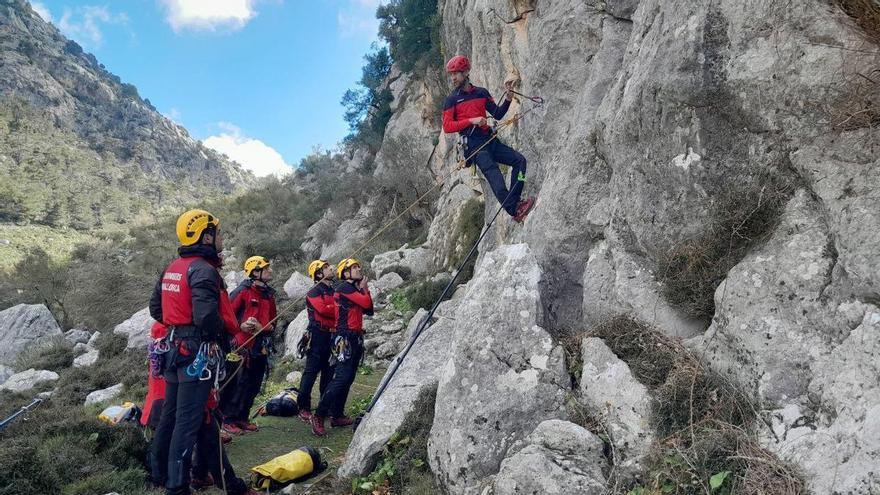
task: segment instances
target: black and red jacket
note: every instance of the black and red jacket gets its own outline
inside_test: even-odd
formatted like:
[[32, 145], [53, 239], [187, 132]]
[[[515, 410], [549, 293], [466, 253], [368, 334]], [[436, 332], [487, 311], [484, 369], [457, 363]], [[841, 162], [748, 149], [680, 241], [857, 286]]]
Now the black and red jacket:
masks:
[[335, 288], [336, 314], [336, 325], [337, 331], [348, 331], [360, 333], [363, 332], [363, 315], [373, 316], [373, 303], [371, 295], [368, 289], [363, 290], [359, 289], [353, 284], [347, 281], [343, 281]]
[[219, 340], [224, 333], [233, 335], [239, 331], [226, 296], [225, 284], [219, 274], [218, 269], [221, 263], [216, 251], [211, 246], [198, 245], [178, 248], [179, 257], [171, 262], [157, 282], [148, 308], [153, 319], [166, 325], [180, 328], [181, 332], [189, 327], [197, 329], [200, 337], [210, 340]]
[[319, 283], [308, 292], [306, 298], [306, 306], [310, 329], [319, 329], [327, 331], [335, 331], [336, 327], [336, 302], [334, 296], [334, 290], [329, 284], [323, 283]]
[[488, 91], [484, 88], [474, 86], [466, 83], [469, 90], [458, 88], [445, 99], [442, 116], [442, 125], [444, 133], [455, 133], [468, 134], [472, 132], [482, 134], [489, 134], [492, 129], [487, 125], [476, 127], [470, 123], [470, 118], [486, 117], [487, 111], [496, 120], [502, 119], [509, 109], [510, 101], [506, 99], [500, 106], [496, 104]]
[[[239, 323], [241, 323], [252, 317], [256, 319], [262, 327], [266, 326], [269, 322], [275, 319], [277, 315], [276, 299], [275, 295], [276, 291], [272, 288], [268, 286], [261, 286], [254, 283], [254, 280], [249, 279], [242, 282], [230, 295], [233, 310]], [[274, 328], [274, 324], [272, 327], [266, 328], [265, 332], [271, 332]]]

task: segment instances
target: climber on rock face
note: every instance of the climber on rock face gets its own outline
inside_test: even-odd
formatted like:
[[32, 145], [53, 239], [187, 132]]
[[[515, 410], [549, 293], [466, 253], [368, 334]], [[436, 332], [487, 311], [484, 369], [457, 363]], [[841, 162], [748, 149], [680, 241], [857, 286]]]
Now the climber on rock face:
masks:
[[[497, 105], [487, 90], [473, 85], [469, 80], [470, 62], [465, 56], [457, 55], [449, 60], [445, 68], [455, 89], [446, 99], [443, 107], [442, 126], [445, 133], [459, 133], [463, 141], [466, 157], [476, 152], [467, 165], [475, 163], [479, 168], [488, 182], [496, 197], [510, 216], [517, 222], [523, 222], [534, 204], [535, 197], [528, 197], [524, 200], [520, 200], [525, 178], [527, 162], [523, 155], [503, 143], [495, 136], [486, 118], [487, 112], [496, 120], [503, 118], [509, 108], [512, 99], [513, 81], [504, 84], [507, 90], [505, 98], [501, 105]], [[508, 165], [512, 167], [509, 190], [497, 163]]]
[[306, 363], [300, 383], [297, 401], [300, 410], [299, 417], [307, 423], [311, 421], [311, 391], [320, 372], [319, 392], [323, 396], [334, 374], [334, 367], [330, 362], [332, 342], [336, 328], [336, 306], [332, 284], [333, 268], [326, 260], [314, 260], [308, 267], [309, 277], [317, 284], [307, 293], [306, 300], [308, 327], [300, 344], [300, 353], [306, 356]]
[[317, 408], [311, 419], [313, 433], [317, 436], [325, 435], [324, 420], [329, 414], [332, 427], [341, 427], [351, 425], [354, 421], [344, 415], [345, 404], [363, 354], [363, 315], [373, 315], [373, 303], [366, 277], [359, 262], [350, 258], [340, 261], [337, 267], [337, 277], [340, 281], [335, 293], [336, 311], [336, 334], [332, 343], [332, 358], [337, 363], [333, 377], [321, 399]]

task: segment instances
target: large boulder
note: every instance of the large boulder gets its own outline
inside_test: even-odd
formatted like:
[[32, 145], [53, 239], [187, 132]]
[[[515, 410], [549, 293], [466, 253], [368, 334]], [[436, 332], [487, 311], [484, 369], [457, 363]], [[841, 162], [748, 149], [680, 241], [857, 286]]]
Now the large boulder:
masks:
[[121, 323], [114, 328], [113, 333], [119, 335], [123, 335], [127, 337], [127, 349], [146, 349], [150, 339], [150, 330], [155, 320], [150, 316], [148, 308], [144, 308], [133, 315], [127, 320]]
[[[437, 387], [441, 370], [450, 353], [453, 333], [453, 321], [449, 319], [439, 319], [424, 330], [401, 365], [372, 411], [363, 418], [347, 451], [345, 460], [338, 473], [343, 477], [362, 476], [368, 474], [375, 466], [377, 460], [387, 442], [400, 427], [408, 416], [413, 413], [419, 395], [425, 390]], [[427, 313], [421, 309], [411, 320], [409, 325], [412, 329], [423, 320]], [[382, 383], [389, 380], [387, 372]], [[407, 336], [407, 343], [411, 337], [410, 332]]]
[[0, 384], [4, 383], [7, 379], [15, 374], [14, 368], [4, 365], [0, 365]]
[[14, 392], [25, 392], [32, 389], [38, 385], [47, 382], [57, 381], [60, 377], [57, 373], [46, 370], [36, 370], [32, 368], [12, 375], [0, 386], [0, 390], [6, 390]]
[[295, 300], [305, 297], [306, 293], [316, 284], [307, 276], [295, 271], [284, 284], [283, 288], [288, 297]]
[[120, 383], [104, 389], [94, 391], [88, 394], [85, 400], [85, 405], [97, 404], [111, 400], [115, 398], [123, 392], [124, 384]]
[[76, 368], [90, 367], [96, 363], [99, 358], [100, 354], [99, 349], [89, 348], [85, 353], [80, 355], [75, 358], [72, 365]]
[[637, 475], [642, 467], [642, 461], [648, 454], [655, 435], [650, 425], [651, 398], [646, 387], [634, 377], [628, 365], [617, 357], [600, 338], [585, 338], [582, 343], [581, 353], [583, 363], [579, 399], [594, 417], [598, 418], [615, 449], [615, 467], [627, 475]]
[[604, 446], [602, 440], [582, 427], [566, 421], [556, 420], [549, 420], [541, 423], [525, 440], [525, 445], [521, 450], [503, 460], [499, 473], [495, 478], [494, 495], [515, 495], [526, 494], [567, 495], [571, 494], [598, 495], [606, 493], [604, 470], [608, 468], [608, 462], [603, 453]]
[[291, 321], [286, 330], [285, 337], [285, 343], [284, 356], [298, 359], [297, 350], [297, 344], [307, 330], [308, 324], [308, 317], [307, 310], [302, 310], [293, 321]]
[[225, 273], [223, 277], [224, 282], [226, 285], [228, 292], [232, 292], [239, 284], [245, 280], [245, 276], [243, 271], [239, 270], [233, 270]]
[[428, 274], [433, 272], [433, 255], [431, 251], [425, 247], [421, 247], [410, 248], [407, 243], [399, 249], [376, 255], [373, 259], [370, 264], [371, 269], [375, 272], [375, 276], [381, 278], [386, 272], [393, 271], [394, 267], [401, 266], [409, 269], [413, 277]]
[[565, 419], [564, 403], [570, 380], [565, 368], [563, 350], [541, 326], [542, 303], [539, 288], [541, 272], [531, 251], [526, 244], [504, 245], [484, 255], [454, 315], [454, 334], [450, 358], [442, 368], [436, 400], [435, 416], [428, 447], [430, 464], [444, 490], [454, 494], [479, 493], [487, 479], [497, 473], [510, 448], [532, 432], [535, 424], [548, 419]]
[[378, 297], [378, 295], [386, 293], [402, 285], [404, 282], [403, 278], [398, 274], [394, 272], [389, 272], [384, 274], [377, 280], [370, 283], [371, 291], [375, 293], [374, 296]]
[[802, 189], [790, 200], [772, 237], [733, 268], [715, 293], [716, 316], [706, 337], [691, 344], [709, 356], [708, 362], [746, 387], [764, 407], [761, 438], [767, 448], [800, 467], [814, 493], [867, 493], [879, 483], [876, 467], [880, 461], [880, 419], [880, 366], [876, 357], [880, 351], [880, 308], [848, 296], [853, 285], [834, 247], [835, 242], [814, 195]]
[[14, 365], [19, 355], [25, 352], [50, 345], [55, 339], [63, 335], [62, 330], [46, 306], [38, 304], [32, 305], [20, 304], [0, 312], [0, 364], [10, 366]]

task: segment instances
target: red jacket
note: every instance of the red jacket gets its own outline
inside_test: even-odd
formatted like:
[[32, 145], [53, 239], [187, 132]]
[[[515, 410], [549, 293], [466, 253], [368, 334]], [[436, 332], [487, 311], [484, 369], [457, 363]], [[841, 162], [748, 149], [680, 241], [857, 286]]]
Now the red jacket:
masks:
[[331, 331], [335, 331], [336, 327], [336, 316], [337, 311], [333, 288], [327, 284], [323, 283], [319, 283], [307, 293], [306, 302], [307, 313], [309, 320], [309, 327]]
[[363, 332], [363, 315], [373, 315], [373, 302], [369, 290], [363, 290], [359, 289], [353, 284], [345, 280], [337, 286], [335, 294], [336, 308], [337, 331], [342, 331]]
[[[277, 311], [274, 288], [266, 286], [257, 286], [253, 280], [244, 280], [231, 294], [232, 304], [232, 311], [239, 324], [253, 317], [257, 320], [262, 328], [277, 317]], [[262, 339], [252, 338], [251, 334], [243, 332], [236, 336], [235, 342], [237, 346], [245, 345], [248, 349], [253, 349], [256, 341]], [[274, 328], [274, 324], [259, 333], [262, 337], [268, 335]]]
[[[442, 117], [442, 128], [445, 133], [453, 133], [458, 132], [464, 134], [471, 131], [474, 126], [470, 122], [470, 118], [481, 117], [486, 117], [487, 112], [497, 120], [503, 118], [510, 106], [510, 100], [505, 100], [499, 107], [486, 89], [470, 85], [470, 92], [458, 87], [444, 102]], [[472, 130], [487, 134], [492, 130], [487, 124]]]

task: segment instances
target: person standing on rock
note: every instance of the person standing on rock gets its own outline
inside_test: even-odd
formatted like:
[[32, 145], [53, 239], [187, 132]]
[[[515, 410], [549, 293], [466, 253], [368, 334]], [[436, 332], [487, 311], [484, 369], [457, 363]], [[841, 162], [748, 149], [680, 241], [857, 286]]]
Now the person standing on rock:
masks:
[[[193, 451], [206, 418], [206, 413], [215, 383], [214, 374], [220, 372], [219, 365], [223, 358], [218, 342], [238, 330], [223, 280], [217, 270], [222, 264], [219, 254], [223, 246], [219, 220], [207, 211], [197, 209], [186, 212], [177, 219], [176, 231], [180, 244], [178, 251], [179, 257], [170, 263], [156, 284], [149, 306], [150, 315], [169, 329], [165, 340], [168, 350], [162, 355], [161, 368], [165, 384], [165, 398], [150, 453], [153, 484], [165, 485], [167, 495], [188, 495], [190, 491], [190, 469]], [[243, 482], [227, 487], [227, 493], [236, 495], [249, 492]]]
[[[258, 427], [249, 421], [250, 411], [256, 397], [260, 391], [267, 368], [272, 341], [272, 333], [277, 312], [275, 290], [268, 285], [273, 275], [269, 261], [261, 256], [252, 256], [244, 262], [244, 272], [247, 277], [230, 295], [233, 308], [243, 334], [246, 338], [239, 340], [237, 347], [244, 346], [240, 351], [244, 358], [231, 371], [241, 366], [237, 374], [237, 384], [234, 388], [233, 396], [228, 402], [223, 400], [224, 428], [229, 432], [256, 431]], [[260, 331], [271, 322], [270, 326]]]
[[[528, 197], [524, 200], [520, 200], [525, 179], [527, 161], [523, 155], [501, 142], [494, 134], [487, 121], [487, 112], [496, 120], [502, 119], [508, 110], [512, 99], [513, 81], [506, 82], [506, 97], [500, 106], [495, 103], [488, 90], [473, 85], [469, 80], [470, 62], [467, 57], [458, 55], [451, 58], [446, 65], [446, 70], [450, 77], [455, 90], [445, 99], [442, 116], [442, 125], [444, 133], [459, 133], [462, 140], [465, 155], [469, 157], [476, 152], [467, 165], [476, 164], [486, 179], [494, 194], [505, 210], [515, 221], [522, 223], [535, 203], [535, 197]], [[497, 163], [511, 166], [510, 188], [506, 186], [504, 178]]]
[[311, 419], [312, 432], [318, 437], [326, 434], [324, 423], [326, 416], [331, 416], [331, 427], [342, 427], [351, 425], [354, 421], [344, 415], [345, 404], [363, 354], [363, 315], [373, 316], [373, 302], [367, 279], [359, 262], [355, 258], [341, 260], [337, 267], [337, 277], [340, 281], [334, 295], [336, 306], [336, 334], [333, 340], [331, 359], [337, 364], [333, 377], [321, 399], [317, 408]]
[[332, 284], [333, 267], [326, 260], [313, 260], [308, 267], [308, 275], [317, 284], [306, 294], [306, 306], [308, 318], [308, 327], [301, 346], [301, 353], [306, 355], [306, 363], [299, 386], [297, 401], [300, 410], [299, 418], [309, 424], [312, 418], [311, 407], [311, 394], [315, 381], [320, 373], [319, 392], [323, 396], [334, 374], [334, 366], [330, 363], [332, 342], [336, 328], [336, 306]]

